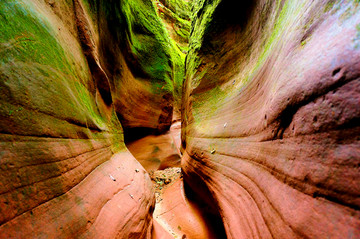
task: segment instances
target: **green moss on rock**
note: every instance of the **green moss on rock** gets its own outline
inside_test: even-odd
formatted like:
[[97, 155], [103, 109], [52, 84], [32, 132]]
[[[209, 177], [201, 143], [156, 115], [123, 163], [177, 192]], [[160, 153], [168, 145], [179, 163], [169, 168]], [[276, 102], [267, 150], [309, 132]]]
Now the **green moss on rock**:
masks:
[[[92, 77], [89, 70], [79, 45], [72, 45], [60, 38], [56, 31], [57, 27], [38, 11], [35, 5], [26, 1], [1, 1], [0, 6], [0, 44], [2, 48], [0, 52], [0, 99], [6, 110], [0, 112], [3, 118], [1, 125], [13, 134], [46, 135], [56, 137], [85, 137], [98, 137], [96, 133], [92, 133], [85, 128], [94, 130], [108, 132], [121, 130], [121, 125], [109, 124], [108, 120], [99, 112], [92, 89]], [[76, 129], [78, 125], [84, 127]], [[71, 128], [71, 124], [77, 126]], [[7, 128], [4, 124], [9, 124]]]

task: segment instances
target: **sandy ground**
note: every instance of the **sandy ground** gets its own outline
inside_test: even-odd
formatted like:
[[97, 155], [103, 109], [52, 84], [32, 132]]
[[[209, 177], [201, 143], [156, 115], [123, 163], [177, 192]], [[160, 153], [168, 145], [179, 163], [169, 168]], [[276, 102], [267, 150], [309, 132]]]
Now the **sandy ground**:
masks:
[[181, 168], [177, 167], [173, 167], [163, 170], [158, 170], [150, 174], [151, 179], [154, 184], [156, 200], [156, 204], [163, 200], [162, 196], [165, 189], [169, 187], [173, 184], [178, 180], [183, 178], [182, 177]]
[[164, 170], [158, 170], [150, 174], [151, 179], [154, 185], [155, 191], [156, 203], [154, 212], [153, 216], [155, 221], [173, 238], [187, 238], [185, 234], [178, 232], [181, 227], [175, 228], [170, 224], [166, 217], [163, 215], [169, 212], [165, 209], [167, 208], [163, 206], [164, 199], [167, 200], [164, 196], [165, 191], [177, 182], [182, 179], [181, 168], [175, 167], [171, 167], [173, 168], [168, 168]]

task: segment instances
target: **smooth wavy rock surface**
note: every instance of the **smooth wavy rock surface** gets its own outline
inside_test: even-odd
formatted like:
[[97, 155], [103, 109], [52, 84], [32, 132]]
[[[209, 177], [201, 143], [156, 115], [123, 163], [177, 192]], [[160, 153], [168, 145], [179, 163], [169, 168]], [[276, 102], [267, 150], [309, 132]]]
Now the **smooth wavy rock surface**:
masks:
[[[152, 18], [155, 23], [148, 23], [146, 14], [157, 16], [151, 1], [117, 1], [64, 1], [11, 0], [0, 2], [0, 168], [0, 238], [151, 238], [152, 214], [155, 202], [154, 193], [149, 175], [125, 147], [121, 122], [127, 127], [131, 127], [122, 115], [126, 115], [138, 127], [145, 127], [160, 130], [170, 126], [172, 110], [169, 88], [173, 67], [172, 48], [163, 42], [166, 37], [159, 17]], [[133, 95], [136, 99], [130, 99], [123, 96], [124, 92]], [[156, 23], [160, 26], [156, 33], [151, 33]], [[154, 34], [161, 37], [153, 38]]]
[[215, 228], [209, 227], [210, 224], [198, 206], [191, 201], [188, 200], [184, 192], [184, 187], [182, 178], [180, 178], [164, 190], [160, 200], [156, 205], [154, 213], [154, 220], [168, 230], [172, 232], [173, 237], [178, 238], [191, 238], [195, 239], [210, 238], [208, 239], [216, 238]]
[[129, 150], [145, 169], [147, 172], [152, 173], [157, 170], [162, 170], [169, 167], [180, 167], [180, 150], [179, 152], [180, 144], [180, 122], [174, 122], [167, 133], [159, 135], [149, 135], [140, 139], [127, 143], [126, 145]]
[[[0, 0], [0, 238], [169, 238], [167, 223], [179, 237], [212, 238], [360, 238], [360, 0], [256, 0], [246, 1], [212, 0], [185, 1], [175, 0]], [[155, 169], [181, 164], [185, 182], [176, 182], [164, 191], [164, 197], [158, 210], [163, 224], [153, 221], [155, 194], [149, 175], [135, 157], [146, 160], [158, 158], [157, 164], [148, 164]], [[181, 141], [176, 134], [180, 125], [169, 126], [181, 103]], [[159, 185], [170, 181], [158, 176]], [[131, 154], [124, 142], [131, 144]], [[194, 203], [188, 204], [191, 195]]]
[[360, 110], [360, 5], [358, 1], [249, 1], [236, 8], [231, 0], [217, 1], [201, 1], [194, 7], [198, 9], [190, 42], [190, 48], [186, 63], [187, 67], [183, 106], [182, 145], [184, 156], [182, 160], [184, 178], [203, 199], [221, 214], [228, 238], [360, 238], [360, 173], [359, 169], [360, 155], [359, 126]]

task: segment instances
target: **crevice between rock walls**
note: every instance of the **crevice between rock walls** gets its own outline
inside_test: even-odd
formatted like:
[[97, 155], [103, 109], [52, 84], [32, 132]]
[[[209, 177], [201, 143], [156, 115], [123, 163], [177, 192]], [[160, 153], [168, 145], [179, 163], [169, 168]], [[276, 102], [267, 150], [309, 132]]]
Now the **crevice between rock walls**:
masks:
[[[91, 25], [89, 22], [89, 16], [86, 16], [83, 6], [79, 0], [74, 0], [74, 9], [76, 20], [76, 24], [78, 32], [78, 37], [80, 41], [83, 51], [88, 63], [92, 76], [94, 80], [95, 89], [98, 90], [103, 100], [108, 107], [112, 104], [112, 99], [109, 79], [100, 64], [99, 54], [96, 45], [94, 37], [95, 33], [92, 29]], [[90, 91], [94, 91], [91, 88]]]
[[[181, 166], [185, 184], [180, 181], [164, 190], [164, 214], [177, 210], [175, 221], [180, 219], [183, 208], [191, 218], [198, 218], [192, 210], [211, 219], [208, 224], [198, 220], [182, 229], [190, 231], [197, 222], [207, 234], [206, 228], [215, 227], [214, 238], [357, 238], [360, 233], [359, 143], [360, 61], [360, 2], [356, 0], [306, 0], [250, 1], [238, 3], [228, 0], [198, 1], [160, 0], [81, 0], [65, 1], [43, 0], [10, 0], [0, 2], [0, 238], [150, 238], [164, 228], [153, 222], [155, 200], [153, 183], [148, 172]], [[179, 129], [178, 117], [181, 104], [181, 140], [174, 132], [174, 124]], [[180, 200], [179, 207], [171, 207], [172, 199]], [[183, 232], [175, 225], [178, 235]]]

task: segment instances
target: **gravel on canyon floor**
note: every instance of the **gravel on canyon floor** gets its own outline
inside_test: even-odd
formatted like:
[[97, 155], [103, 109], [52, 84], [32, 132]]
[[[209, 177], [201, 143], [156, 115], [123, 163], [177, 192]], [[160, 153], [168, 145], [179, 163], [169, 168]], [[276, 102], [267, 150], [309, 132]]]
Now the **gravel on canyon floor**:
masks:
[[149, 172], [152, 181], [154, 184], [156, 200], [156, 204], [163, 200], [162, 199], [161, 196], [164, 189], [165, 189], [174, 183], [177, 179], [182, 177], [182, 173], [181, 168], [177, 167], [170, 167], [172, 168], [167, 168], [163, 170], [158, 170], [154, 172]]

